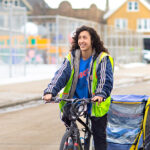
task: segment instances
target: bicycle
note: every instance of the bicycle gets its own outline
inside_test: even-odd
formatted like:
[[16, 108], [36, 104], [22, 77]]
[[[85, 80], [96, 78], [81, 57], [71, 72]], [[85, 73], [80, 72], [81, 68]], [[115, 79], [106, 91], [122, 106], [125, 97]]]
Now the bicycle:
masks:
[[[63, 136], [61, 140], [60, 146], [59, 150], [93, 150], [93, 138], [91, 128], [91, 123], [90, 116], [87, 112], [87, 104], [90, 103], [91, 103], [91, 99], [66, 99], [56, 98], [52, 98], [52, 99], [50, 102], [60, 103], [58, 102], [62, 101], [62, 100], [66, 102], [65, 106], [63, 108], [64, 108], [68, 105], [70, 109], [69, 108], [70, 113], [67, 113], [68, 117], [70, 121], [70, 125], [69, 125], [64, 122], [66, 126], [66, 131]], [[77, 120], [83, 127], [80, 130], [77, 124]], [[85, 121], [84, 121], [79, 117], [83, 116], [85, 119]], [[83, 132], [83, 138], [81, 135]], [[63, 109], [63, 114], [65, 110]]]

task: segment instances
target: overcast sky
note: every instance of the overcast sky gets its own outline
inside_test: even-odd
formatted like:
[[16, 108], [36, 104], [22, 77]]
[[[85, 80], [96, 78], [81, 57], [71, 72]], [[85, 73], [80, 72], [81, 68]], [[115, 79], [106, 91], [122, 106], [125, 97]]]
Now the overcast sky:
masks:
[[[103, 10], [105, 10], [106, 2], [106, 0], [67, 0], [65, 1], [69, 1], [71, 4], [73, 8], [89, 8], [89, 7], [92, 3], [96, 4], [97, 7]], [[45, 0], [49, 5], [51, 8], [58, 8], [58, 7], [60, 3], [61, 2], [65, 0]], [[109, 0], [109, 7], [110, 9], [114, 9], [124, 1], [126, 0]]]

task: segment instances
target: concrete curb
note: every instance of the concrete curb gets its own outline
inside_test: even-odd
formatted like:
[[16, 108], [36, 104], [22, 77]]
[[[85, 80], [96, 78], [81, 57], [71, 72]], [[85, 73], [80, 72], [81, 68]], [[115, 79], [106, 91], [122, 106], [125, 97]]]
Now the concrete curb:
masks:
[[41, 97], [39, 96], [37, 97], [33, 97], [29, 99], [22, 100], [18, 100], [15, 102], [2, 104], [0, 106], [0, 110], [2, 108], [13, 107], [14, 106], [23, 104], [33, 101], [41, 100]]
[[[30, 102], [40, 100], [42, 100], [42, 95], [40, 96], [33, 96], [29, 98], [24, 99], [24, 100], [16, 98], [18, 99], [14, 102], [11, 102], [3, 104], [0, 104], [0, 109], [3, 108], [12, 107], [18, 105], [24, 104]], [[150, 76], [146, 77], [145, 77], [137, 79], [132, 79], [127, 81], [125, 80], [123, 81], [122, 79], [122, 82], [118, 83], [117, 82], [114, 86], [114, 88], [120, 88], [121, 86], [130, 85], [128, 84], [133, 84], [137, 83], [150, 81]]]

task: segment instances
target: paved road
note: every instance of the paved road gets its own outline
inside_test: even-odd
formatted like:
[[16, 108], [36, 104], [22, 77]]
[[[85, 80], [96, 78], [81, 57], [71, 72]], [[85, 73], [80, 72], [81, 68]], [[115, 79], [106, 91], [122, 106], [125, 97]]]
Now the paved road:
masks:
[[[56, 104], [42, 104], [41, 106], [29, 108], [19, 111], [2, 114], [0, 114], [0, 150], [57, 150], [58, 148], [61, 137], [62, 136], [65, 129], [64, 128], [63, 124], [60, 120], [59, 118], [59, 114], [58, 105]], [[143, 82], [132, 85], [128, 84], [128, 86], [124, 87], [119, 87], [113, 90], [113, 94], [143, 94], [150, 95], [150, 82]]]
[[63, 124], [59, 119], [58, 108], [57, 104], [48, 104], [46, 105], [44, 104], [37, 107], [30, 108], [15, 112], [0, 114], [0, 150], [57, 150], [60, 140], [62, 133], [63, 135], [64, 128]]
[[[60, 140], [62, 136], [65, 129], [63, 124], [59, 118], [59, 112], [57, 104], [42, 104], [42, 105], [35, 107], [28, 108], [23, 110], [2, 114], [0, 114], [0, 150], [57, 150], [59, 146]], [[150, 68], [149, 70], [150, 64], [145, 66], [128, 68], [122, 68], [122, 66], [119, 66], [119, 69], [115, 71], [115, 80], [114, 89], [112, 94], [142, 94], [150, 95]], [[0, 85], [0, 106], [2, 107], [14, 104], [21, 103], [25, 101], [29, 101], [33, 98], [40, 98], [43, 92], [43, 90], [48, 84], [49, 80], [44, 80], [40, 81], [36, 81], [25, 83], [21, 83], [5, 85]]]

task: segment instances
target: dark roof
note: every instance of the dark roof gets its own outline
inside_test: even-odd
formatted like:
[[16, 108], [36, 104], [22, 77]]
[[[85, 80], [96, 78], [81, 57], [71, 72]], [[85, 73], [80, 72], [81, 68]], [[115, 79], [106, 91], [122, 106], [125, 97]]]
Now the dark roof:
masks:
[[150, 3], [150, 0], [147, 0], [148, 3]]
[[27, 0], [30, 5], [34, 8], [35, 5], [37, 4], [41, 6], [43, 8], [49, 8], [48, 4], [43, 0]]

